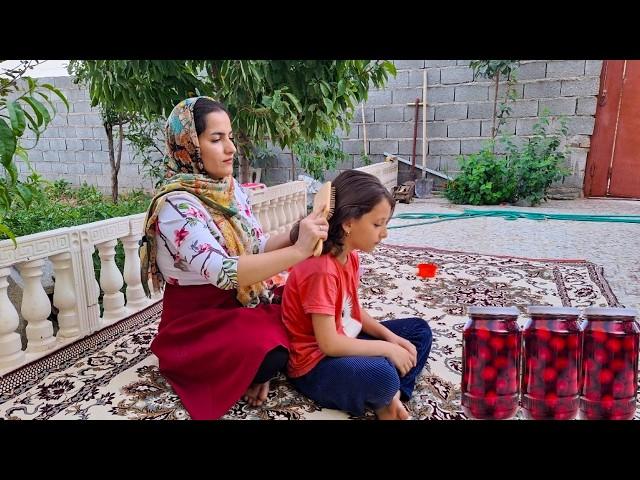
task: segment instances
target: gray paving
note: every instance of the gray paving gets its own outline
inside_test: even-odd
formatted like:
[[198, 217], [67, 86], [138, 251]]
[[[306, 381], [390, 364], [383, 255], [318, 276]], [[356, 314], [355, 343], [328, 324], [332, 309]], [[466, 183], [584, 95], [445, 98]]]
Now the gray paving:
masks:
[[[551, 220], [539, 221], [520, 219], [514, 221], [487, 217], [450, 221], [420, 226], [390, 229], [386, 243], [401, 245], [423, 246], [487, 254], [510, 255], [532, 258], [585, 259], [604, 267], [604, 273], [619, 301], [626, 306], [640, 309], [640, 224], [564, 221]], [[640, 215], [640, 201], [599, 199], [551, 200], [538, 207], [492, 206], [475, 206], [453, 205], [443, 198], [433, 197], [426, 199], [416, 199], [410, 204], [398, 203], [395, 213], [416, 212], [432, 212], [459, 213], [466, 209], [506, 209], [535, 212], [593, 214]], [[427, 220], [400, 220], [393, 219], [389, 226], [417, 223]]]

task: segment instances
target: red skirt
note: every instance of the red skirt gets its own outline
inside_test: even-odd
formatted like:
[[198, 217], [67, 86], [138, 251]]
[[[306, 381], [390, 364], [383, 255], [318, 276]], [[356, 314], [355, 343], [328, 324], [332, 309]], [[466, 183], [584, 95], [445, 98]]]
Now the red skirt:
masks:
[[166, 284], [164, 293], [162, 317], [158, 332], [151, 345], [152, 352], [159, 358], [159, 370], [172, 386], [193, 419], [217, 419], [224, 415], [234, 403], [240, 399], [252, 382], [266, 354], [279, 345], [289, 349], [289, 341], [281, 319], [281, 305], [260, 305], [255, 308], [242, 307], [236, 299], [236, 290], [222, 290], [210, 284], [190, 286], [177, 286]]

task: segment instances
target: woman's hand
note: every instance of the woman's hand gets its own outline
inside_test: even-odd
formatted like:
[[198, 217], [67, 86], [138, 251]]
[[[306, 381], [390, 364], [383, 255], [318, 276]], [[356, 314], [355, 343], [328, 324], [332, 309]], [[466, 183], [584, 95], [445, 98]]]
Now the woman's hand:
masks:
[[298, 238], [294, 246], [304, 253], [306, 259], [307, 258], [314, 254], [313, 253], [315, 247], [319, 239], [326, 240], [328, 235], [328, 231], [329, 225], [327, 221], [320, 212], [315, 212], [300, 220]]

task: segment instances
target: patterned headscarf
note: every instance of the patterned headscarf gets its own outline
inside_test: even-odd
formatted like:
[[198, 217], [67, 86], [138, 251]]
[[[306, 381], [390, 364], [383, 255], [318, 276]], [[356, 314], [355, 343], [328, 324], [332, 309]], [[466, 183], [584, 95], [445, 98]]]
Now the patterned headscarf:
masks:
[[[247, 253], [257, 253], [259, 242], [252, 234], [252, 226], [240, 211], [235, 198], [234, 189], [235, 185], [232, 176], [217, 180], [208, 176], [201, 158], [200, 149], [193, 113], [194, 105], [199, 98], [212, 98], [208, 97], [195, 97], [184, 100], [175, 106], [168, 118], [165, 129], [166, 135], [165, 180], [152, 200], [145, 219], [144, 232], [146, 242], [141, 249], [142, 284], [149, 296], [148, 280], [150, 275], [154, 289], [159, 290], [163, 288], [165, 281], [157, 266], [157, 243], [155, 238], [158, 215], [164, 204], [167, 194], [174, 191], [185, 191], [194, 195], [201, 201], [224, 237], [226, 249], [230, 256], [239, 256]], [[237, 288], [237, 299], [243, 306], [256, 306], [262, 298], [269, 298], [262, 281], [250, 286]]]

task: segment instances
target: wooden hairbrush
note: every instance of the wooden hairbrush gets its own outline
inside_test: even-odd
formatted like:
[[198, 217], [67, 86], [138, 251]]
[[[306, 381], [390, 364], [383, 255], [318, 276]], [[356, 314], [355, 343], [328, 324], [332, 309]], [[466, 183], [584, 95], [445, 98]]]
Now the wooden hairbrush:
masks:
[[[330, 180], [329, 182], [324, 183], [315, 195], [313, 203], [313, 212], [320, 212], [325, 219], [330, 219], [333, 213], [335, 205], [335, 190], [332, 186]], [[323, 240], [319, 239], [317, 243], [312, 256], [318, 256], [322, 253], [323, 245]]]

